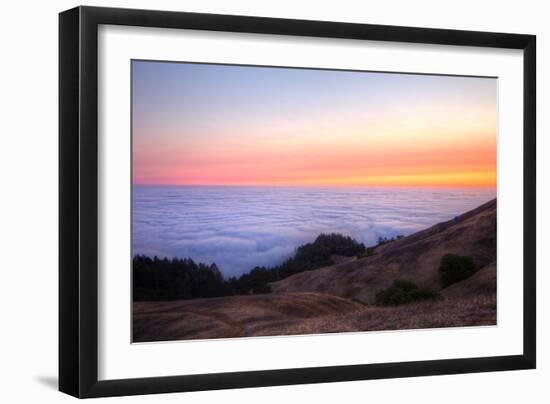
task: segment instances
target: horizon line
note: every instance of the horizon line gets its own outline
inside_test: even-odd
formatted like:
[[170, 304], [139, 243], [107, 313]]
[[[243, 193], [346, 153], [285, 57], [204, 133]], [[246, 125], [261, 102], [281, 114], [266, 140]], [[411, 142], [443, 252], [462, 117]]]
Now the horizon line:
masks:
[[388, 184], [387, 185], [381, 184], [267, 184], [263, 183], [253, 184], [205, 184], [183, 183], [136, 183], [132, 182], [131, 186], [156, 186], [160, 187], [164, 186], [169, 187], [236, 187], [267, 187], [272, 188], [276, 187], [309, 188], [323, 187], [332, 188], [479, 188], [496, 189], [498, 184], [414, 184], [406, 185]]

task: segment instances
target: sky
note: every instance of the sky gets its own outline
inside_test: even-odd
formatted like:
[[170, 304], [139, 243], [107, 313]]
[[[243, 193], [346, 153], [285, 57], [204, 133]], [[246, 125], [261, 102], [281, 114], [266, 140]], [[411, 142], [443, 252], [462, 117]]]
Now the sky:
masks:
[[149, 185], [369, 186], [496, 187], [497, 79], [485, 78], [244, 66], [140, 61], [132, 61], [133, 184]]

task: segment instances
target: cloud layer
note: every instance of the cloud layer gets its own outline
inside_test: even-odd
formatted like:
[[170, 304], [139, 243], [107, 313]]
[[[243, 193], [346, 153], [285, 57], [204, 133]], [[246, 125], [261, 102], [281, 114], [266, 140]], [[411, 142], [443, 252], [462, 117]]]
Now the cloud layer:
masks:
[[441, 221], [450, 219], [495, 197], [495, 189], [435, 189], [335, 188], [257, 187], [177, 187], [133, 186], [133, 254], [156, 255], [160, 257], [189, 257], [198, 262], [216, 263], [225, 276], [240, 275], [257, 266], [277, 265], [290, 256], [299, 245], [313, 240], [319, 233], [336, 232], [348, 235], [368, 245], [374, 245], [378, 237], [390, 237], [400, 234], [409, 234]]

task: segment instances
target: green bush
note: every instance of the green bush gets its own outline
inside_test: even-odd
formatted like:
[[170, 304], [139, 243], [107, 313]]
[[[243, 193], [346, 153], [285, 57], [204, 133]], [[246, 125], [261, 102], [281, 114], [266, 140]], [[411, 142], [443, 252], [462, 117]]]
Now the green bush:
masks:
[[432, 289], [426, 288], [418, 288], [416, 284], [408, 281], [398, 280], [395, 279], [391, 287], [379, 291], [376, 295], [375, 304], [381, 306], [394, 306], [425, 300], [437, 300], [441, 298], [440, 293]]
[[405, 304], [412, 302], [410, 294], [399, 288], [392, 287], [379, 291], [376, 295], [376, 304], [384, 306], [397, 305]]
[[447, 254], [442, 257], [439, 269], [441, 273], [443, 286], [446, 287], [471, 276], [479, 269], [476, 265], [471, 257], [452, 254]]

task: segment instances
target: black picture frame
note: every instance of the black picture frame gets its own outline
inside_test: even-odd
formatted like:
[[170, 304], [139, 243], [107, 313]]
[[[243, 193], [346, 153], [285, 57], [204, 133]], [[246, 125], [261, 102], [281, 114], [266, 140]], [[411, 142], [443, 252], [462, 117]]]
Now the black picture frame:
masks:
[[[77, 7], [59, 14], [59, 355], [59, 387], [61, 391], [80, 398], [284, 385], [495, 371], [535, 368], [536, 364], [536, 168], [536, 127], [536, 36], [528, 35], [451, 30], [255, 17], [92, 7]], [[210, 374], [203, 374], [100, 381], [98, 375], [98, 131], [98, 28], [100, 24], [153, 27], [350, 39], [518, 49], [523, 50], [524, 71], [523, 108], [523, 135], [524, 147], [523, 170], [524, 187], [523, 282], [523, 355], [490, 357], [289, 369]]]

